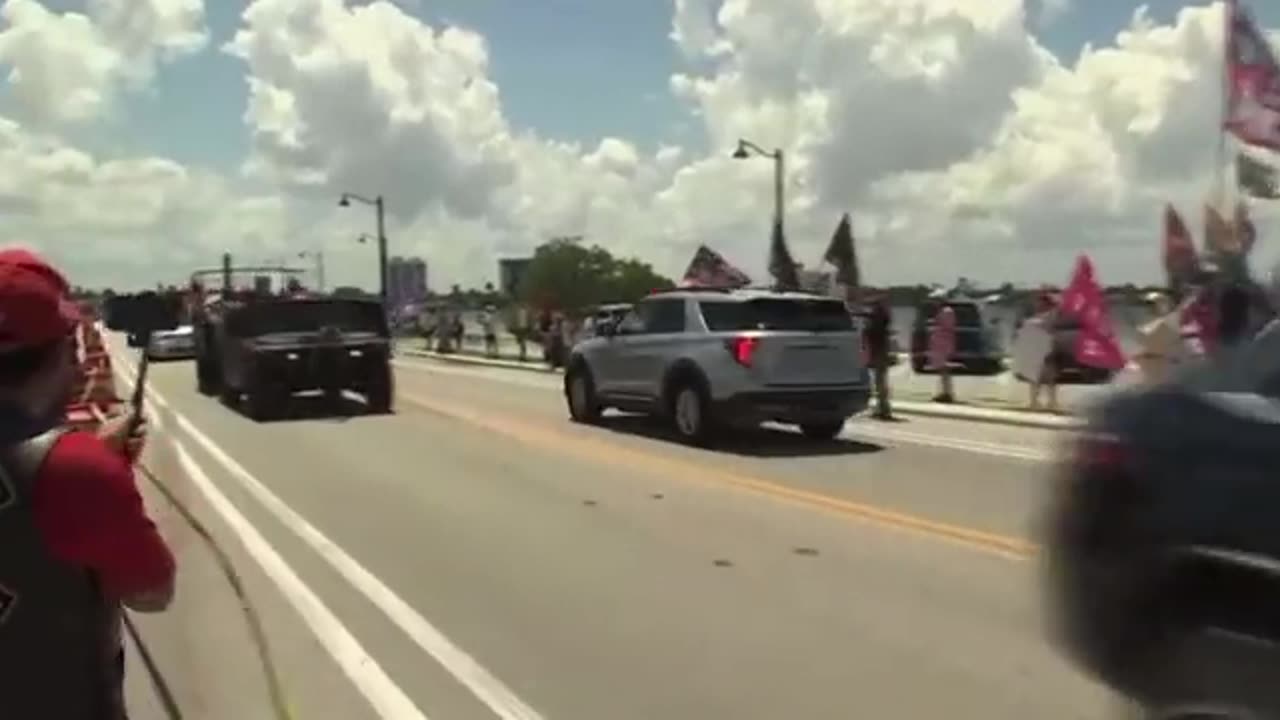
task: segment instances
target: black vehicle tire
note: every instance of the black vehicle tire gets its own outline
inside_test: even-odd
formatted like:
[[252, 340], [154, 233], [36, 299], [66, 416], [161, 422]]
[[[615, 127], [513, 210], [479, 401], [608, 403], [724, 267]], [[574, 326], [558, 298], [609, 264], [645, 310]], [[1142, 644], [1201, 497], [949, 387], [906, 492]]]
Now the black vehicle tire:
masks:
[[575, 423], [594, 424], [600, 420], [603, 408], [598, 398], [594, 384], [594, 380], [589, 368], [582, 361], [574, 363], [564, 375], [564, 391], [570, 417]]
[[845, 424], [843, 420], [837, 421], [827, 421], [816, 423], [804, 423], [800, 425], [801, 431], [806, 438], [813, 440], [826, 441], [830, 441], [837, 437], [843, 429]]
[[369, 414], [389, 414], [393, 412], [394, 396], [394, 381], [391, 369], [389, 365], [380, 368], [374, 377], [370, 378], [366, 393], [366, 401]]
[[1251, 638], [1241, 634], [1211, 627], [1187, 628], [1186, 633], [1168, 648], [1159, 671], [1162, 678], [1161, 687], [1142, 702], [1150, 718], [1158, 718], [1243, 720], [1247, 718], [1280, 718], [1280, 703], [1276, 698], [1271, 681], [1280, 665], [1276, 647], [1269, 639]]
[[1005, 370], [1004, 360], [997, 358], [989, 358], [974, 362], [974, 373], [981, 375], [996, 375], [1001, 373]]
[[717, 428], [712, 413], [709, 393], [704, 383], [696, 379], [680, 379], [674, 383], [668, 400], [669, 404], [667, 410], [671, 424], [679, 438], [685, 443], [699, 447], [710, 447], [716, 438]]
[[263, 422], [271, 420], [283, 414], [283, 405], [281, 393], [270, 387], [256, 384], [247, 391], [247, 410], [250, 417], [256, 421]]
[[216, 376], [209, 367], [209, 363], [197, 356], [196, 361], [197, 390], [201, 395], [208, 396], [212, 396], [218, 393], [220, 388]]
[[228, 383], [224, 377], [218, 385], [218, 392], [221, 402], [230, 407], [236, 407], [241, 400], [242, 394], [238, 389], [234, 388]]

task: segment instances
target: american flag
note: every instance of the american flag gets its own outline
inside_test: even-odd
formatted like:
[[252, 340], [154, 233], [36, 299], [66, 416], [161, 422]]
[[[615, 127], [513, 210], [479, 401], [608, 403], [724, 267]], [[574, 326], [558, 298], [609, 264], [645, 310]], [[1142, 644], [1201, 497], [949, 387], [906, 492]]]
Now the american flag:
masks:
[[700, 245], [684, 274], [681, 285], [687, 287], [715, 287], [734, 288], [748, 286], [752, 279], [742, 271], [731, 264], [720, 254], [705, 245]]

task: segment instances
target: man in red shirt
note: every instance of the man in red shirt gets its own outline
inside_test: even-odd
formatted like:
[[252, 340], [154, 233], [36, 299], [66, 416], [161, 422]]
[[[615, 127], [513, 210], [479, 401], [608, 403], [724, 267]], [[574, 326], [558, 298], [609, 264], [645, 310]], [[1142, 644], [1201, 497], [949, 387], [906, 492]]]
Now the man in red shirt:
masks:
[[174, 593], [175, 565], [171, 552], [146, 513], [128, 459], [125, 417], [112, 420], [98, 433], [70, 431], [63, 426], [63, 412], [78, 372], [74, 331], [80, 318], [64, 277], [38, 257], [23, 250], [0, 251], [0, 717], [64, 720], [119, 720], [123, 719], [120, 605], [145, 613], [166, 610]]

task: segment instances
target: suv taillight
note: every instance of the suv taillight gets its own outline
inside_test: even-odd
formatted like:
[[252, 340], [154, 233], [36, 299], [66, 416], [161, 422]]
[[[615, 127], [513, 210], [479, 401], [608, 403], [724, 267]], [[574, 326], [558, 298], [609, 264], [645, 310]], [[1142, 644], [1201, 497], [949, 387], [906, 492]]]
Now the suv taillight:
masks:
[[758, 338], [746, 336], [739, 336], [726, 341], [726, 346], [735, 361], [744, 367], [751, 367], [753, 362], [755, 352], [759, 342]]
[[1145, 494], [1132, 449], [1112, 436], [1086, 435], [1078, 439], [1071, 459], [1070, 478], [1066, 484], [1061, 529], [1065, 534], [1061, 537], [1077, 550], [1091, 553], [1110, 552], [1126, 547], [1131, 541], [1136, 514], [1144, 504]]
[[1124, 471], [1128, 465], [1128, 452], [1123, 443], [1114, 437], [1102, 435], [1083, 435], [1079, 439], [1075, 449], [1074, 461], [1078, 469], [1100, 471]]

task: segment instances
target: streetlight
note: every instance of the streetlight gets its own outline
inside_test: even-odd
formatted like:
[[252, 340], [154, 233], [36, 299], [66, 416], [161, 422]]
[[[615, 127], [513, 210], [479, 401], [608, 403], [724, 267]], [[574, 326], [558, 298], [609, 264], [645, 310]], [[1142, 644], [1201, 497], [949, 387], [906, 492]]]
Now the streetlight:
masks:
[[782, 228], [784, 216], [784, 181], [785, 165], [783, 149], [776, 149], [771, 152], [765, 150], [760, 146], [746, 139], [739, 139], [736, 150], [731, 154], [734, 159], [742, 160], [750, 158], [753, 154], [759, 156], [773, 159], [775, 166], [775, 218], [780, 229]]
[[388, 264], [387, 241], [385, 233], [384, 204], [382, 196], [378, 195], [373, 200], [351, 193], [343, 193], [339, 201], [339, 207], [350, 207], [352, 201], [358, 202], [375, 207], [376, 212], [378, 255], [380, 296], [385, 309], [388, 304]]
[[314, 258], [316, 264], [317, 290], [322, 293], [325, 292], [325, 275], [324, 254], [321, 249], [316, 251], [303, 251], [298, 253], [298, 259]]

